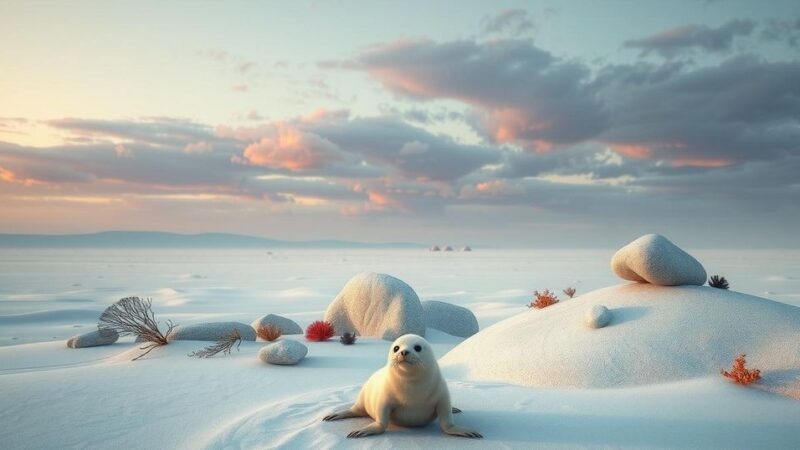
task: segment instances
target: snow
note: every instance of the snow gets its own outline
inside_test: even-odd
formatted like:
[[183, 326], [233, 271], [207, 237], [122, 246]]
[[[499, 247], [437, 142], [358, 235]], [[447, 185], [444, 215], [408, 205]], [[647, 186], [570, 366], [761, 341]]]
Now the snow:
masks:
[[[306, 344], [309, 354], [296, 366], [266, 365], [256, 355], [268, 342], [243, 342], [238, 352], [205, 360], [186, 356], [207, 344], [199, 341], [175, 341], [134, 362], [129, 361], [141, 352], [128, 336], [109, 346], [73, 350], [65, 347], [67, 337], [93, 329], [100, 312], [119, 298], [130, 295], [153, 296], [156, 318], [181, 324], [214, 321], [236, 321], [248, 323], [270, 312], [290, 318], [303, 327], [323, 317], [324, 311], [346, 280], [363, 270], [390, 273], [410, 284], [423, 300], [442, 300], [473, 310], [482, 330], [511, 317], [535, 313], [524, 307], [534, 289], [576, 287], [579, 295], [549, 308], [557, 308], [584, 301], [592, 291], [619, 282], [607, 265], [614, 250], [482, 250], [432, 254], [425, 250], [301, 251], [94, 251], [0, 251], [0, 424], [0, 440], [5, 448], [129, 448], [133, 449], [260, 448], [641, 448], [645, 447], [764, 448], [796, 448], [800, 438], [800, 401], [754, 388], [736, 386], [714, 372], [618, 388], [527, 387], [448, 376], [453, 403], [464, 411], [456, 421], [480, 431], [486, 438], [472, 441], [442, 435], [436, 423], [421, 429], [390, 428], [383, 436], [361, 440], [346, 440], [346, 433], [365, 424], [365, 418], [323, 424], [322, 416], [353, 401], [361, 384], [384, 363], [388, 342], [363, 336], [351, 347], [336, 342], [306, 342], [302, 336], [282, 336]], [[771, 299], [800, 304], [800, 253], [783, 250], [691, 251], [713, 273], [725, 275], [735, 290], [759, 295], [768, 289], [777, 293]], [[798, 366], [787, 358], [784, 370], [767, 370], [762, 381], [791, 391]], [[440, 358], [464, 340], [429, 328], [425, 335]], [[578, 309], [576, 326], [595, 337], [635, 323], [633, 319], [594, 330], [582, 326], [583, 307]], [[779, 333], [787, 317], [775, 317], [766, 333]], [[748, 366], [758, 367], [758, 350], [748, 350]], [[652, 345], [661, 345], [675, 336], [656, 334]], [[157, 292], [171, 295], [170, 304], [157, 304]], [[795, 340], [773, 343], [796, 349]], [[619, 305], [603, 301], [613, 313]], [[735, 296], [734, 303], [754, 303]], [[733, 355], [720, 367], [730, 367]], [[754, 342], [768, 341], [752, 334]]]
[[[720, 369], [729, 367], [734, 358], [742, 352], [750, 355], [748, 361], [764, 373], [800, 369], [800, 353], [792, 343], [800, 342], [800, 308], [748, 295], [709, 287], [691, 286], [669, 287], [635, 283], [603, 288], [542, 309], [532, 309], [515, 315], [469, 338], [441, 359], [444, 374], [461, 379], [501, 382], [537, 387], [616, 387], [660, 383], [718, 374]], [[588, 329], [584, 323], [586, 310], [596, 305], [605, 305], [612, 314], [612, 323], [601, 329]]]

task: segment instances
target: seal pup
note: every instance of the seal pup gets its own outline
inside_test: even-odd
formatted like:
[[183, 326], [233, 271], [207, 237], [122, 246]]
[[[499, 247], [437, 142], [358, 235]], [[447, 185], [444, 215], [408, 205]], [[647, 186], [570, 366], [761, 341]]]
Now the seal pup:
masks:
[[438, 417], [441, 429], [446, 434], [471, 438], [482, 438], [481, 434], [476, 431], [457, 426], [453, 422], [453, 414], [461, 411], [452, 407], [448, 387], [439, 369], [437, 361], [430, 345], [424, 338], [413, 334], [406, 334], [395, 340], [390, 347], [386, 366], [376, 371], [363, 386], [354, 404], [349, 408], [337, 411], [323, 418], [323, 421], [329, 421], [368, 416], [374, 419], [373, 423], [364, 428], [350, 432], [347, 438], [357, 438], [384, 433], [390, 421], [395, 424], [406, 427], [415, 427], [427, 425]]

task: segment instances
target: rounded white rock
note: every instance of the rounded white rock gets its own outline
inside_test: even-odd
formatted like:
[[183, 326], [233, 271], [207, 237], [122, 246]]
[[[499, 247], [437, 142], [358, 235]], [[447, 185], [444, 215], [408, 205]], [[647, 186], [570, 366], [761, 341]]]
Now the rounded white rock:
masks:
[[262, 348], [258, 353], [259, 359], [265, 363], [279, 365], [294, 365], [298, 363], [307, 355], [308, 349], [304, 344], [293, 340], [284, 339], [268, 345]]
[[706, 280], [706, 272], [701, 263], [663, 236], [656, 234], [647, 234], [635, 240], [618, 250], [611, 259], [611, 267], [614, 273], [626, 280], [641, 282], [664, 286], [703, 285]]
[[602, 305], [592, 305], [586, 312], [584, 319], [586, 325], [591, 328], [601, 328], [607, 326], [611, 319], [611, 313], [608, 308]]

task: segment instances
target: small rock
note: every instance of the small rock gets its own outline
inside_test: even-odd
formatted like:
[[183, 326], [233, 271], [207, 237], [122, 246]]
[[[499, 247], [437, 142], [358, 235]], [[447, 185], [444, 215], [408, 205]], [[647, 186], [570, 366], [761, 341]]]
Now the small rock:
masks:
[[467, 337], [471, 336], [479, 331], [479, 326], [476, 317], [469, 309], [448, 303], [439, 301], [424, 301], [422, 304], [425, 316], [426, 327], [433, 328], [439, 330], [451, 335], [461, 337]]
[[261, 326], [272, 325], [280, 329], [283, 335], [303, 334], [302, 328], [294, 321], [285, 317], [273, 314], [269, 314], [256, 320], [251, 323], [252, 328], [256, 330]]
[[614, 254], [611, 261], [611, 267], [615, 274], [626, 280], [641, 282], [664, 286], [696, 285], [700, 286], [706, 283], [706, 271], [697, 260], [664, 237], [656, 234], [650, 234], [641, 237], [623, 247]]
[[258, 353], [259, 359], [266, 363], [280, 365], [294, 365], [301, 361], [307, 354], [308, 348], [303, 344], [294, 340], [284, 339], [268, 345], [262, 348]]
[[472, 250], [470, 246], [464, 246], [462, 249], [463, 252], [471, 252]]
[[90, 332], [71, 337], [67, 342], [67, 347], [72, 348], [81, 348], [99, 346], [108, 345], [112, 344], [118, 340], [119, 336], [117, 332], [112, 330], [95, 330]]
[[437, 245], [435, 245], [431, 247], [430, 246], [429, 251], [435, 252], [437, 252], [441, 251], [440, 247]]
[[611, 321], [611, 313], [608, 308], [602, 305], [595, 305], [588, 309], [585, 315], [585, 322], [588, 327], [593, 328], [601, 328], [606, 326]]
[[445, 252], [452, 252], [454, 250], [453, 247], [448, 245], [444, 249]]
[[256, 331], [249, 325], [238, 322], [207, 322], [201, 323], [182, 325], [176, 326], [168, 337], [168, 341], [183, 340], [214, 341], [218, 341], [227, 337], [235, 330], [238, 330], [243, 340], [251, 341], [255, 341], [256, 337]]

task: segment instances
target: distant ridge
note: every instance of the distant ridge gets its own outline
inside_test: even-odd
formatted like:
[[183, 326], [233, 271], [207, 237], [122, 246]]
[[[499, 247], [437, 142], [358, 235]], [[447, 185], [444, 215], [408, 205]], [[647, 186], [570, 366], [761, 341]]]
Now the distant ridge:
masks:
[[311, 248], [315, 249], [338, 248], [425, 248], [425, 245], [413, 243], [369, 243], [338, 240], [287, 241], [243, 235], [220, 233], [185, 234], [163, 232], [138, 231], [109, 231], [89, 234], [52, 235], [22, 234], [0, 234], [0, 248], [266, 248]]

